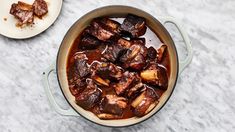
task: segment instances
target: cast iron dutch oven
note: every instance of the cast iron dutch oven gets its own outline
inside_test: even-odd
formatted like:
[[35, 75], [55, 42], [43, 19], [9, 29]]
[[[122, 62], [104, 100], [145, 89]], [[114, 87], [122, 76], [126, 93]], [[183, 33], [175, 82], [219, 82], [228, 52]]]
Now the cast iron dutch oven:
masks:
[[[173, 18], [169, 17], [162, 17], [158, 20], [151, 15], [139, 9], [127, 6], [107, 6], [100, 8], [96, 9], [86, 14], [76, 21], [69, 30], [65, 36], [60, 46], [57, 57], [56, 63], [49, 67], [43, 74], [45, 85], [45, 89], [50, 103], [54, 108], [57, 112], [63, 115], [78, 116], [80, 115], [88, 120], [101, 125], [115, 127], [120, 127], [127, 126], [139, 123], [149, 118], [155, 114], [163, 107], [170, 97], [174, 89], [179, 75], [190, 62], [191, 62], [193, 54], [189, 38], [180, 25]], [[67, 79], [66, 67], [67, 63], [68, 55], [73, 43], [76, 38], [83, 30], [86, 27], [90, 24], [91, 20], [97, 17], [109, 16], [110, 17], [124, 17], [128, 14], [133, 14], [139, 16], [144, 17], [148, 26], [152, 31], [156, 33], [162, 42], [168, 46], [168, 50], [169, 54], [171, 71], [170, 72], [168, 88], [161, 97], [157, 106], [149, 113], [142, 117], [133, 117], [128, 119], [108, 120], [102, 120], [97, 117], [92, 113], [83, 109], [75, 103], [75, 98], [70, 92]], [[186, 46], [187, 52], [187, 56], [184, 61], [179, 61], [176, 48], [174, 42], [172, 38], [166, 29], [163, 25], [167, 23], [175, 24], [182, 36]], [[48, 79], [49, 75], [52, 71], [56, 71], [56, 72], [61, 90], [65, 98], [72, 108], [69, 109], [63, 109], [57, 104], [53, 95], [50, 89]]]

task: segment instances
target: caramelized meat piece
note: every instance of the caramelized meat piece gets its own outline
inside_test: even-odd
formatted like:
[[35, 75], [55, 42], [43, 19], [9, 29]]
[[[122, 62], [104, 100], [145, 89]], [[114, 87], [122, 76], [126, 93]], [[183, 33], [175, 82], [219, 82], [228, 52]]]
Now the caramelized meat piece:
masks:
[[155, 48], [153, 48], [152, 46], [147, 49], [147, 53], [148, 57], [152, 60], [156, 59], [157, 55], [157, 50], [156, 52]]
[[125, 49], [119, 45], [115, 44], [111, 44], [113, 45], [108, 45], [108, 46], [104, 53], [103, 52], [103, 57], [112, 62], [116, 62], [119, 57], [125, 52]]
[[123, 75], [119, 82], [113, 86], [115, 90], [117, 95], [123, 94], [123, 93], [129, 89], [132, 85], [132, 84], [137, 77], [137, 74], [128, 72], [127, 70], [124, 74], [123, 72]]
[[136, 70], [141, 70], [145, 65], [147, 53], [147, 49], [146, 47], [142, 45], [135, 44], [130, 47], [130, 49], [125, 53], [127, 54], [125, 54], [120, 57], [120, 61], [123, 63], [123, 67], [125, 68], [129, 68], [129, 67]]
[[127, 16], [122, 24], [121, 23], [120, 30], [125, 33], [131, 34], [131, 37], [136, 38], [145, 34], [147, 27], [146, 28], [146, 23], [144, 18], [138, 16], [132, 15], [128, 14], [130, 15], [127, 15]]
[[89, 73], [89, 68], [87, 62], [88, 59], [85, 54], [81, 52], [77, 52], [76, 54], [75, 52], [74, 58], [74, 62], [76, 70], [76, 72], [78, 72], [79, 77], [82, 77], [80, 78], [87, 76]]
[[102, 101], [101, 100], [100, 107], [100, 111], [104, 113], [112, 114], [117, 115], [122, 115], [123, 111], [127, 106], [127, 100], [125, 98], [116, 96], [117, 95], [106, 95]]
[[135, 39], [131, 39], [131, 43], [134, 44], [141, 45], [145, 46], [146, 41], [145, 38], [133, 38]]
[[167, 73], [165, 68], [156, 64], [157, 63], [152, 63], [148, 68], [142, 71], [141, 71], [140, 75], [143, 80], [144, 81], [152, 85], [158, 86], [164, 89], [166, 89], [168, 85], [168, 80]]
[[88, 109], [89, 109], [95, 106], [98, 101], [100, 101], [102, 93], [96, 85], [94, 84], [92, 80], [88, 80], [88, 82], [87, 86], [83, 92], [76, 96], [75, 95], [76, 102], [78, 105], [87, 110]]
[[142, 82], [138, 81], [140, 82], [136, 81], [136, 82], [131, 84], [134, 85], [129, 89], [127, 95], [129, 98], [133, 98], [137, 96], [136, 95], [140, 93], [144, 87], [142, 86], [144, 86]]
[[119, 29], [120, 23], [119, 23], [116, 21], [112, 20], [108, 18], [98, 18], [94, 20], [97, 21], [98, 21], [104, 24], [108, 27], [109, 27], [111, 31], [117, 33], [118, 34], [119, 33]]
[[95, 67], [95, 71], [92, 74], [92, 79], [94, 79], [97, 84], [100, 85], [109, 86], [110, 80], [113, 81], [115, 81], [120, 80], [120, 79], [122, 75], [122, 70], [115, 65], [111, 63], [101, 63], [101, 64]]
[[24, 24], [32, 24], [34, 20], [34, 14], [40, 18], [45, 15], [48, 11], [47, 3], [43, 0], [35, 0], [33, 4], [34, 5], [31, 5], [20, 1], [19, 0], [17, 4], [15, 3], [13, 3], [10, 10], [10, 14], [14, 15], [19, 21], [17, 24], [17, 25], [22, 26]]
[[14, 3], [11, 5], [10, 14], [14, 15], [18, 20], [19, 20], [18, 25], [21, 26], [24, 24], [32, 24], [34, 19], [33, 15], [33, 11], [32, 6], [26, 3], [20, 1], [19, 0], [17, 4], [15, 3]]
[[112, 30], [112, 28], [101, 22], [96, 20], [92, 21], [91, 26], [89, 26], [89, 27], [85, 29], [85, 33], [88, 33], [94, 36], [100, 40], [105, 41], [106, 41], [114, 37], [115, 37], [116, 34], [115, 31]]
[[146, 88], [146, 90], [139, 95], [132, 103], [131, 105], [134, 109], [134, 111], [133, 111], [136, 116], [140, 117], [145, 115], [149, 112], [157, 105], [158, 101], [157, 101], [159, 97], [154, 90], [150, 88]]
[[140, 45], [145, 46], [145, 38], [137, 38], [129, 40], [128, 40], [124, 38], [119, 38], [117, 42], [118, 45], [122, 46], [122, 47], [127, 49], [131, 47], [131, 45]]
[[96, 74], [102, 78], [113, 80], [120, 80], [120, 79], [122, 75], [122, 70], [115, 65], [111, 63], [102, 63], [98, 69], [96, 70]]
[[121, 39], [118, 39], [117, 44], [124, 48], [129, 48], [131, 46], [131, 42], [130, 41], [123, 38], [119, 38]]
[[134, 59], [130, 61], [129, 66], [131, 68], [136, 70], [140, 70], [145, 66], [146, 62], [146, 61], [145, 57], [141, 54], [137, 54], [137, 55]]
[[32, 6], [31, 5], [21, 1], [18, 1], [17, 5], [16, 3], [13, 3], [11, 7], [12, 7], [10, 11], [10, 14], [13, 14], [19, 10], [23, 10], [27, 11], [32, 10]]
[[97, 48], [97, 45], [98, 47], [101, 43], [98, 39], [93, 36], [86, 34], [88, 35], [83, 36], [83, 39], [82, 37], [81, 41], [79, 45], [79, 49], [80, 48], [83, 50], [89, 49], [93, 49]]
[[158, 49], [157, 50], [157, 61], [160, 62], [162, 61], [166, 53], [167, 47], [167, 46], [163, 44], [164, 45], [160, 45], [162, 46]]
[[103, 29], [106, 27], [100, 26], [100, 25], [96, 23], [96, 24], [93, 25], [95, 26], [91, 26], [87, 28], [86, 29], [85, 31], [90, 34], [94, 36], [100, 40], [105, 41], [106, 41], [112, 37], [113, 35], [114, 37], [114, 33], [110, 31]]
[[40, 18], [43, 18], [41, 17], [48, 13], [48, 9], [47, 4], [44, 0], [35, 0], [32, 6], [33, 6], [33, 8], [34, 14]]
[[139, 45], [132, 45], [126, 53], [127, 54], [123, 54], [125, 55], [121, 56], [120, 60], [121, 62], [125, 62], [126, 64], [126, 62], [131, 60], [135, 58], [139, 53], [144, 55], [145, 57], [147, 52], [146, 51], [146, 47]]
[[136, 73], [134, 73], [134, 80], [133, 80], [131, 85], [130, 86], [130, 87], [127, 92], [127, 97], [132, 98], [133, 98], [137, 95], [135, 94], [139, 94], [140, 91], [142, 91], [144, 84], [143, 84], [140, 76]]
[[158, 66], [158, 75], [159, 81], [158, 82], [158, 86], [162, 87], [161, 88], [166, 90], [168, 86], [168, 80], [166, 68], [161, 66]]
[[97, 85], [102, 86], [109, 86], [110, 81], [107, 79], [102, 79], [102, 78], [98, 76], [96, 72], [98, 71], [96, 70], [100, 68], [102, 63], [98, 62], [95, 62], [91, 64], [90, 69], [90, 73], [92, 73], [91, 77], [92, 79]]
[[87, 83], [86, 85], [86, 81], [87, 80], [83, 79], [78, 78], [80, 77], [74, 76], [74, 78], [70, 79], [69, 82], [69, 87], [71, 94], [75, 96], [82, 92], [86, 87]]

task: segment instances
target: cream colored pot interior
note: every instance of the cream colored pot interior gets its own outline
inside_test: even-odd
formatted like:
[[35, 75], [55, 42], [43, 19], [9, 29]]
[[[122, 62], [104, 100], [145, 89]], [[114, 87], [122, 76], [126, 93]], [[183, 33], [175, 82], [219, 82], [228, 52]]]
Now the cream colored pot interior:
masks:
[[[99, 124], [107, 126], [125, 126], [135, 124], [144, 120], [148, 118], [158, 111], [166, 102], [173, 91], [177, 79], [178, 69], [178, 60], [176, 50], [172, 39], [169, 34], [160, 22], [154, 18], [149, 14], [145, 12], [135, 8], [123, 6], [109, 6], [107, 7], [99, 8], [87, 14], [79, 19], [70, 29], [67, 33], [61, 45], [57, 58], [57, 69], [58, 79], [63, 93], [65, 97], [73, 108], [79, 113], [87, 119]], [[101, 120], [92, 113], [83, 109], [76, 104], [74, 96], [70, 93], [68, 85], [66, 69], [68, 55], [73, 43], [76, 38], [91, 21], [93, 18], [105, 16], [116, 17], [125, 17], [129, 13], [134, 14], [145, 18], [148, 26], [152, 31], [156, 33], [163, 43], [167, 45], [170, 57], [170, 63], [171, 69], [168, 88], [161, 97], [159, 103], [151, 112], [144, 116], [140, 118], [135, 117], [127, 119], [115, 120]]]

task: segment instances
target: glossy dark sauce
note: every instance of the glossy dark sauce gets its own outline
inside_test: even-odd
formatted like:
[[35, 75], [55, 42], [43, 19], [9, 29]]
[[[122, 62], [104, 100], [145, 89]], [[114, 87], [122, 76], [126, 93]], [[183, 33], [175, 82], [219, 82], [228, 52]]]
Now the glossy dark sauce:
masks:
[[[92, 50], [82, 50], [78, 48], [79, 46], [78, 47], [80, 40], [81, 36], [78, 36], [74, 42], [69, 52], [68, 60], [67, 65], [67, 73], [68, 79], [71, 79], [73, 77], [74, 67], [73, 63], [74, 63], [73, 55], [77, 52], [81, 52], [81, 51], [85, 53], [88, 59], [88, 63], [90, 64], [94, 61], [101, 61], [101, 54], [105, 48], [105, 45], [102, 45], [97, 48], [98, 49]], [[149, 28], [147, 28], [147, 30], [144, 36], [140, 36], [143, 37], [145, 37], [146, 41], [146, 47], [148, 47], [152, 46], [156, 49], [158, 49], [162, 43], [157, 35]], [[129, 100], [128, 105], [129, 106], [125, 109], [121, 118], [116, 118], [119, 119], [124, 119], [133, 117], [134, 115], [131, 109], [132, 109], [130, 103], [133, 100]], [[168, 50], [165, 55], [166, 55], [160, 64], [166, 68], [168, 77], [169, 79], [170, 71], [170, 62]], [[102, 97], [103, 97], [107, 94], [115, 94], [114, 88], [112, 88], [112, 84], [111, 82], [111, 87], [106, 88], [102, 88]], [[96, 106], [88, 110], [95, 114], [99, 114], [100, 112], [98, 109], [98, 105], [96, 105]], [[160, 98], [162, 94], [163, 94], [165, 90], [162, 90], [157, 88], [155, 89], [154, 89], [159, 96]], [[123, 18], [116, 18], [112, 20], [115, 20], [119, 22], [122, 22]]]

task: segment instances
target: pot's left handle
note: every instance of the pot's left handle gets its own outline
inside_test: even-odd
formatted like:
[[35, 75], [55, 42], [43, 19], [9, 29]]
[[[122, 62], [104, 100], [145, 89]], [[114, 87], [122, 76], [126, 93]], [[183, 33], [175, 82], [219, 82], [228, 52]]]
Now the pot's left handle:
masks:
[[50, 88], [49, 80], [49, 76], [54, 70], [55, 72], [55, 63], [53, 63], [50, 67], [43, 72], [43, 80], [45, 91], [49, 101], [50, 105], [54, 108], [56, 112], [62, 115], [73, 116], [79, 116], [72, 108], [66, 109], [61, 108], [57, 103], [54, 97]]

